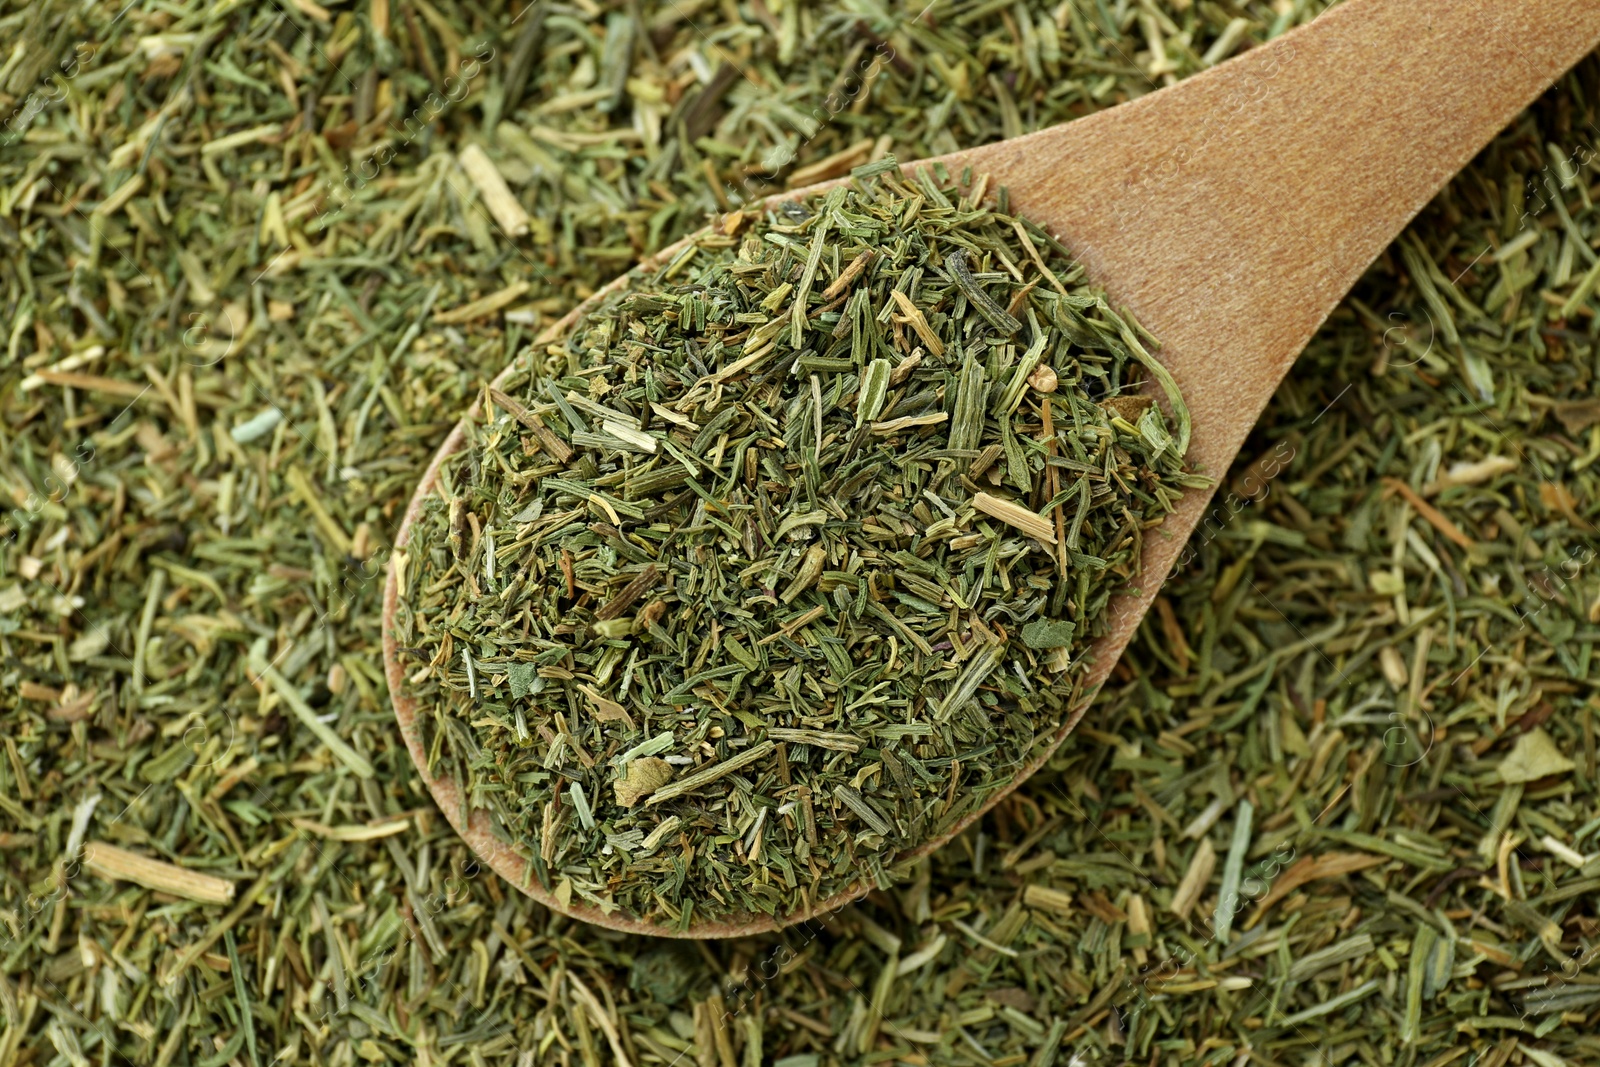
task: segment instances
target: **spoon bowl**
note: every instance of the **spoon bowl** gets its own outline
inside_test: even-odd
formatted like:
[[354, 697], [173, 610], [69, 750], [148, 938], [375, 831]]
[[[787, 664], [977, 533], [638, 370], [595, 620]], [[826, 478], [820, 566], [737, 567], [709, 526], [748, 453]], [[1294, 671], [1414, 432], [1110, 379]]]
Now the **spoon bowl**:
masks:
[[[925, 855], [959, 833], [1040, 768], [1080, 720], [1146, 613], [1262, 409], [1310, 337], [1366, 268], [1440, 188], [1528, 103], [1593, 48], [1600, 37], [1600, 3], [1575, 0], [1518, 5], [1496, 0], [1348, 0], [1309, 24], [1200, 75], [1112, 109], [1029, 135], [937, 158], [954, 174], [967, 167], [1008, 189], [1012, 208], [1049, 231], [1083, 263], [1089, 277], [1162, 342], [1157, 356], [1181, 389], [1194, 421], [1188, 461], [1213, 479], [1213, 488], [1189, 490], [1143, 549], [1140, 586], [1111, 600], [1109, 632], [1093, 644], [1083, 699], [1008, 785], [942, 836], [898, 853], [896, 863]], [[449, 435], [425, 473], [398, 532], [384, 595], [383, 642], [386, 675], [397, 721], [414, 762], [447, 819], [490, 868], [537, 901], [578, 919], [630, 933], [706, 939], [757, 934], [828, 914], [870, 891], [869, 882], [785, 915], [724, 915], [679, 928], [557, 898], [538, 883], [523, 855], [493, 834], [486, 813], [466, 810], [456, 781], [432, 774], [393, 626], [403, 595], [407, 540], [446, 459], [465, 447], [465, 421]], [[696, 237], [692, 235], [662, 250], [593, 295], [541, 334], [535, 345], [559, 338], [606, 295], [647, 277]], [[804, 199], [836, 182], [782, 193], [782, 199]]]

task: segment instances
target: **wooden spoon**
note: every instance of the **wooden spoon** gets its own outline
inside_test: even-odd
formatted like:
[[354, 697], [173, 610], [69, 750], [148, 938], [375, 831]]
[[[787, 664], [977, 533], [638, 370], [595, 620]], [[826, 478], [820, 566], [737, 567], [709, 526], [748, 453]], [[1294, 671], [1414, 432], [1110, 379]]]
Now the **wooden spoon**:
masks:
[[[1115, 303], [1126, 306], [1162, 343], [1158, 356], [1180, 385], [1194, 417], [1189, 459], [1215, 479], [1224, 474], [1274, 390], [1313, 333], [1375, 257], [1458, 170], [1540, 92], [1592, 49], [1600, 37], [1600, 0], [1348, 0], [1307, 25], [1207, 72], [1119, 107], [1030, 135], [940, 157], [953, 174], [967, 166], [1009, 189], [1013, 207], [1059, 237]], [[588, 922], [635, 933], [711, 938], [764, 932], [835, 910], [869, 890], [863, 884], [809, 909], [776, 918], [758, 914], [697, 923], [685, 932], [604, 912], [581, 901], [562, 905], [532, 878], [522, 857], [492, 835], [482, 811], [463, 824], [456, 783], [430, 774], [392, 628], [400, 592], [392, 563], [384, 601], [384, 657], [390, 693], [407, 746], [445, 816], [492, 869], [545, 905]], [[1141, 589], [1114, 600], [1111, 632], [1094, 645], [1088, 692], [1102, 685], [1212, 499], [1209, 491], [1190, 491], [1144, 548]], [[443, 460], [464, 444], [458, 426], [427, 469], [396, 539], [398, 561]], [[1081, 718], [1087, 702], [1070, 716], [1046, 751], [1020, 770], [1010, 789], [1033, 773]], [[551, 327], [541, 340], [558, 337], [625, 275]], [[982, 815], [980, 811], [909, 855], [928, 853]], [[682, 246], [680, 241], [639, 266], [634, 274], [650, 272]]]

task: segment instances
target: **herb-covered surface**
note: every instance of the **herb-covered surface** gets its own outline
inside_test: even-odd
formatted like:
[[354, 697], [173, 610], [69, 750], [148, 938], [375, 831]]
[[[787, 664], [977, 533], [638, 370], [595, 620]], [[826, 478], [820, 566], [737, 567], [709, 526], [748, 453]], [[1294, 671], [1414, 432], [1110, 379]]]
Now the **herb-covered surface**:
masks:
[[[1299, 359], [1219, 493], [1217, 507], [1088, 715], [1045, 769], [893, 889], [785, 933], [694, 945], [613, 934], [551, 913], [489, 873], [433, 808], [395, 729], [378, 665], [384, 564], [410, 494], [461, 412], [535, 333], [617, 274], [723, 211], [748, 178], [807, 184], [892, 152], [907, 161], [1074, 119], [1188, 76], [1317, 16], [1321, 0], [869, 4], [602, 0], [596, 3], [89, 4], [46, 1], [0, 9], [0, 483], [0, 1063], [100, 1064], [746, 1065], [1325, 1065], [1581, 1067], [1600, 1059], [1599, 688], [1600, 377], [1595, 339], [1600, 63], [1589, 59], [1500, 135], [1380, 259]], [[528, 233], [500, 232], [460, 162], [480, 144], [530, 218]], [[178, 870], [135, 882], [108, 845]]]

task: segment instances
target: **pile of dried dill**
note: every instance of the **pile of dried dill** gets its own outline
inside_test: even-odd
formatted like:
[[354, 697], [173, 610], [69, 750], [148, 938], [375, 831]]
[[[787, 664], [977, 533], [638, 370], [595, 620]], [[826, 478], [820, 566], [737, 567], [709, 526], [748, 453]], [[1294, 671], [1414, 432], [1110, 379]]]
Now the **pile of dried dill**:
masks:
[[[1103, 606], [1137, 571], [1144, 536], [1194, 476], [1182, 472], [1188, 425], [1181, 398], [1131, 326], [1093, 293], [1047, 234], [985, 203], [982, 179], [965, 188], [924, 168], [902, 179], [891, 156], [805, 206], [790, 201], [764, 215], [735, 213], [638, 284], [608, 295], [556, 343], [529, 352], [469, 427], [469, 443], [448, 462], [406, 546], [408, 607], [396, 638], [424, 666], [409, 678], [422, 702], [427, 748], [504, 838], [526, 853], [545, 889], [639, 919], [687, 926], [694, 918], [807, 909], [855, 885], [889, 886], [895, 854], [943, 835], [980, 808], [1049, 743], [1081, 689], [1081, 647], [1103, 630]], [[1159, 378], [1178, 414], [1175, 431], [1139, 384]]]

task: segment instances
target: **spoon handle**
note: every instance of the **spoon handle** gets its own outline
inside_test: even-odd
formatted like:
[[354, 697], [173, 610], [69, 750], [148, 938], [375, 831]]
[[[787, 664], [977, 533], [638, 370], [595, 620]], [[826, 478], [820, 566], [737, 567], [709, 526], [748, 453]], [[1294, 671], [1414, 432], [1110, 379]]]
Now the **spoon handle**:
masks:
[[[949, 162], [988, 172], [1010, 189], [1013, 205], [1057, 234], [1101, 285], [1162, 342], [1160, 358], [1181, 385], [1193, 415], [1192, 461], [1214, 478], [1222, 476], [1295, 357], [1363, 271], [1441, 187], [1526, 105], [1594, 47], [1600, 36], [1598, 0], [1348, 0], [1300, 29], [1176, 86], [1072, 123], [956, 155]], [[1146, 547], [1145, 574], [1164, 577], [1206, 510], [1211, 493], [1193, 492]], [[1115, 630], [1101, 646], [1100, 681], [1155, 595], [1159, 580], [1146, 582], [1143, 595], [1117, 598]], [[1493, 255], [1492, 248], [1456, 249], [1445, 275]], [[1586, 144], [1600, 143], [1600, 130], [1573, 132]], [[1547, 210], [1530, 197], [1534, 216]]]
[[[1098, 280], [1163, 342], [1163, 356], [1180, 381], [1195, 380], [1195, 421], [1208, 441], [1228, 441], [1207, 458], [1225, 464], [1310, 336], [1380, 251], [1474, 154], [1600, 39], [1600, 3], [1595, 0], [1349, 0], [1308, 25], [1225, 65], [1123, 107], [968, 154], [979, 169], [989, 164], [1011, 189], [1017, 208], [1052, 227]], [[1600, 131], [1574, 131], [1599, 142]]]

